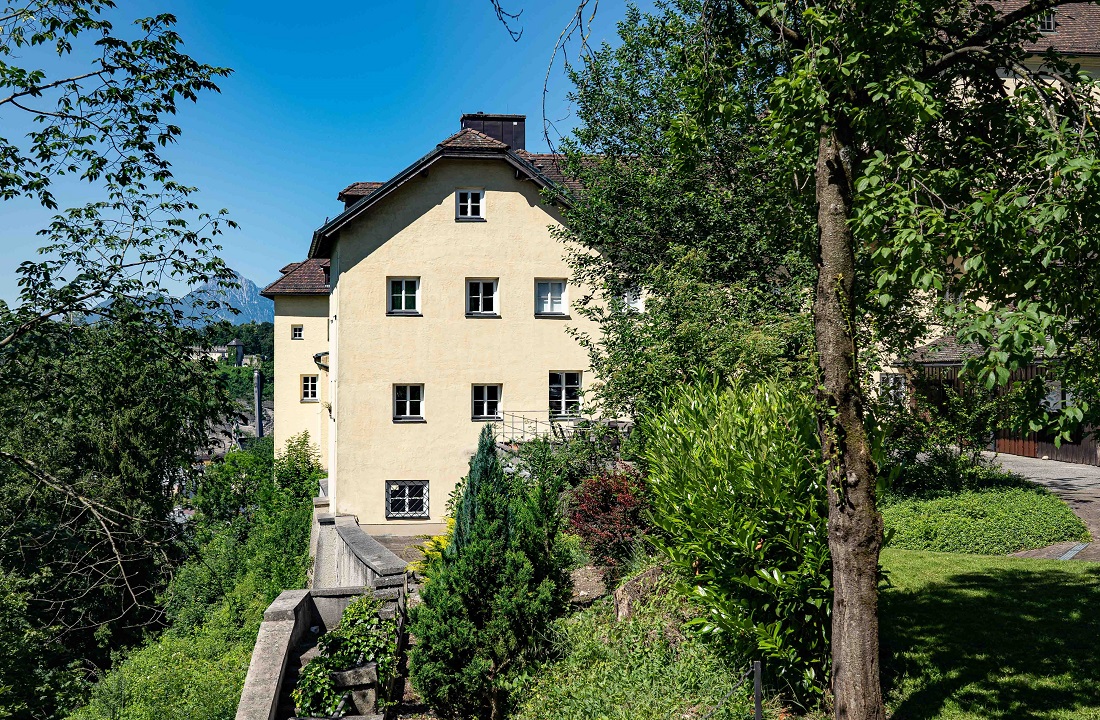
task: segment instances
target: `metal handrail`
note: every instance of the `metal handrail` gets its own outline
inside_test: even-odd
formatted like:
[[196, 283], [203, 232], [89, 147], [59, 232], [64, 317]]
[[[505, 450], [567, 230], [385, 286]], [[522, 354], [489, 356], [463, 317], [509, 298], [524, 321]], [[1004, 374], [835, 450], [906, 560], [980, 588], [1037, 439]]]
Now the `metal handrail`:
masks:
[[506, 442], [520, 442], [547, 437], [553, 442], [565, 442], [575, 431], [575, 425], [586, 419], [578, 416], [561, 416], [553, 414], [547, 410], [501, 412], [499, 420], [502, 440]]

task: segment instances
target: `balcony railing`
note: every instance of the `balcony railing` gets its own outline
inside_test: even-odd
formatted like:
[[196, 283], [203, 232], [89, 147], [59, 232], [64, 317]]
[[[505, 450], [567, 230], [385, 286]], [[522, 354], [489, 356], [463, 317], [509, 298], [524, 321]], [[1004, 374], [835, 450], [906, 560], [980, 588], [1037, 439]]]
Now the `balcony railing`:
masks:
[[505, 443], [515, 443], [528, 441], [544, 437], [552, 442], [565, 442], [579, 430], [591, 423], [589, 419], [577, 416], [566, 416], [554, 415], [545, 409], [540, 411], [524, 411], [502, 412], [501, 417], [497, 422], [500, 428], [499, 439]]

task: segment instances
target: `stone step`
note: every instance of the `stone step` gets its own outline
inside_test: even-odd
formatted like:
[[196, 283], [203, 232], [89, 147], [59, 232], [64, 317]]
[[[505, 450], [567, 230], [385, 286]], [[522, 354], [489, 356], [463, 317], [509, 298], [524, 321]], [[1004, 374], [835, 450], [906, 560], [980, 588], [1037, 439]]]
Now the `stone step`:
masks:
[[376, 576], [373, 582], [373, 586], [376, 590], [397, 587], [404, 587], [406, 582], [406, 575], [403, 573], [387, 576]]

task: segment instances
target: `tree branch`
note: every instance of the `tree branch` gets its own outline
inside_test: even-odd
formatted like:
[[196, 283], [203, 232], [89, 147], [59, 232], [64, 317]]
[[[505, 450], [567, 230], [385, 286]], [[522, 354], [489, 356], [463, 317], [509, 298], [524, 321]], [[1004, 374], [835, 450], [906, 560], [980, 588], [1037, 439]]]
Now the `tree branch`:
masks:
[[759, 7], [754, 0], [736, 0], [739, 6], [757, 19], [774, 33], [783, 41], [799, 49], [805, 48], [806, 42], [801, 34], [779, 21], [772, 13]]
[[986, 52], [1000, 34], [1013, 25], [1065, 4], [1072, 4], [1073, 0], [1032, 0], [1019, 8], [1001, 15], [974, 33], [957, 47], [950, 50], [929, 64], [919, 73], [919, 77], [926, 79], [940, 74], [959, 62], [968, 55]]

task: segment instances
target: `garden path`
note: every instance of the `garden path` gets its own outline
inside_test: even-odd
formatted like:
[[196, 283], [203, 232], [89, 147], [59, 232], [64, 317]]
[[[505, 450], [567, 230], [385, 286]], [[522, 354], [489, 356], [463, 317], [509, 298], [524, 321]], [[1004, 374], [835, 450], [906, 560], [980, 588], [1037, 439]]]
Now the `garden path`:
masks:
[[1024, 476], [1045, 487], [1065, 501], [1074, 513], [1084, 521], [1094, 541], [1081, 547], [1079, 543], [1060, 543], [1043, 548], [1015, 553], [1020, 557], [1100, 561], [1100, 467], [1003, 454], [986, 453], [987, 457], [1000, 464], [1005, 470]]

